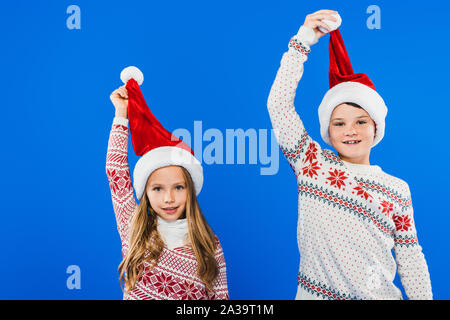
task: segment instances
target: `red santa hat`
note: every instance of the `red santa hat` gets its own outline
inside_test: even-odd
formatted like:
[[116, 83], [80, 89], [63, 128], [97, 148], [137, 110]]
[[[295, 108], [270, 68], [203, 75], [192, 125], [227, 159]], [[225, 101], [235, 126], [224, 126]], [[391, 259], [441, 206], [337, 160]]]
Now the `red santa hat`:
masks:
[[376, 126], [376, 135], [372, 147], [376, 145], [383, 138], [385, 130], [385, 118], [387, 114], [387, 108], [382, 98], [377, 92], [374, 85], [367, 75], [363, 73], [354, 74], [353, 69], [342, 38], [339, 29], [330, 32], [329, 51], [329, 84], [330, 88], [324, 97], [319, 107], [318, 111], [322, 137], [325, 142], [331, 145], [328, 131], [331, 115], [335, 107], [343, 103], [348, 102], [356, 103], [366, 111], [374, 121]]
[[128, 92], [128, 111], [129, 125], [132, 143], [136, 155], [141, 156], [135, 166], [133, 174], [133, 183], [137, 198], [140, 200], [144, 194], [147, 181], [152, 172], [160, 168], [173, 165], [184, 167], [191, 175], [197, 196], [200, 192], [203, 184], [203, 169], [200, 163], [195, 157], [191, 148], [180, 139], [165, 129], [152, 113], [146, 103], [139, 86], [143, 81], [143, 74], [137, 67], [128, 67], [123, 70], [121, 74], [121, 80], [126, 84], [126, 88]]

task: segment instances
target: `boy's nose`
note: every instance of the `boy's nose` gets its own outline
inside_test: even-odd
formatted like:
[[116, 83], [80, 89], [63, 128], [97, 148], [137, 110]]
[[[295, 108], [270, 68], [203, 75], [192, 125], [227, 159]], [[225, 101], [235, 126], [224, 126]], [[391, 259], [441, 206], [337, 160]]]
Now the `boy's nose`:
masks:
[[346, 135], [352, 135], [356, 134], [356, 128], [352, 126], [350, 127], [346, 130]]

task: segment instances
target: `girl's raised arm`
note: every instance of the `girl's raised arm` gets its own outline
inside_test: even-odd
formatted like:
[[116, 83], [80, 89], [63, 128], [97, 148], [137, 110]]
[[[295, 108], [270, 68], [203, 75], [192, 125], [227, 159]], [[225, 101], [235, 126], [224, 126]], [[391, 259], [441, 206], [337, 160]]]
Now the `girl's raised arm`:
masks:
[[110, 187], [112, 200], [118, 228], [119, 234], [122, 241], [122, 250], [124, 254], [128, 247], [128, 227], [133, 214], [137, 206], [134, 196], [128, 161], [128, 120], [127, 118], [128, 96], [124, 85], [111, 94], [111, 99], [116, 109], [116, 116], [113, 121], [109, 139], [106, 161], [106, 172]]

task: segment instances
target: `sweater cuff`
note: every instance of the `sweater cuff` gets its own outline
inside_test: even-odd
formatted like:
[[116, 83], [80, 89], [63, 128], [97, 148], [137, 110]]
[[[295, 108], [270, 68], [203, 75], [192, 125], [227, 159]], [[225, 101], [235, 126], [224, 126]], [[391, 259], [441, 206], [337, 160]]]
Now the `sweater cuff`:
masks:
[[310, 50], [309, 46], [306, 45], [294, 36], [295, 37], [292, 37], [289, 43], [289, 48], [293, 48], [295, 50], [299, 53], [300, 53], [303, 58], [303, 62], [307, 60], [307, 57], [311, 50]]
[[299, 30], [296, 36], [295, 37], [301, 42], [305, 45], [309, 47], [313, 45], [318, 42], [318, 40], [315, 33], [313, 29], [307, 26], [302, 25]]
[[128, 124], [129, 120], [123, 117], [115, 117], [113, 120], [113, 125], [122, 125], [128, 127]]

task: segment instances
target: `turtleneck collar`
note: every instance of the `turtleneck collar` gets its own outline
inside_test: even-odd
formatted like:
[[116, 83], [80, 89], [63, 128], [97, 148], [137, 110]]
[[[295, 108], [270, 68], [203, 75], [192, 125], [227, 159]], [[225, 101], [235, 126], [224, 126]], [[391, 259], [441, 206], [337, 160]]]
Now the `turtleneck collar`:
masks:
[[175, 221], [167, 221], [158, 216], [157, 217], [158, 224], [157, 228], [164, 242], [169, 249], [175, 249], [173, 248], [184, 246], [188, 241], [188, 230], [187, 219], [179, 219]]
[[382, 172], [382, 168], [377, 165], [373, 165], [359, 164], [349, 162], [341, 159], [348, 169], [355, 173], [378, 173]]

